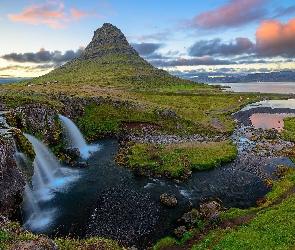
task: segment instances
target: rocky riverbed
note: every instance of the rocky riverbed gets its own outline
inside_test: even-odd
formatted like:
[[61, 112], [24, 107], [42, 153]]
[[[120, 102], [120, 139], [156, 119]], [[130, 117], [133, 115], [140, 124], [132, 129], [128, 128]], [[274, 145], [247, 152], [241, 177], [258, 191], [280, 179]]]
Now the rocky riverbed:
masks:
[[137, 245], [141, 248], [145, 245], [149, 243], [150, 235], [154, 232], [160, 216], [160, 206], [153, 201], [149, 196], [140, 194], [133, 190], [130, 190], [122, 187], [120, 188], [112, 188], [103, 192], [96, 203], [95, 208], [88, 223], [88, 226], [86, 232], [87, 237], [98, 236], [114, 239], [125, 246]]

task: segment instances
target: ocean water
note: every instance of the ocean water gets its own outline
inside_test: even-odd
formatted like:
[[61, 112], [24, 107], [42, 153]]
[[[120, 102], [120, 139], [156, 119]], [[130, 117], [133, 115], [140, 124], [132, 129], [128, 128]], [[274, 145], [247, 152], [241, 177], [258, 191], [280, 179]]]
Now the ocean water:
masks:
[[[286, 94], [295, 93], [295, 82], [246, 82], [244, 83], [225, 83], [220, 84], [220, 85], [225, 87], [223, 91], [244, 92], [249, 92], [270, 93], [277, 93]], [[211, 85], [215, 85], [219, 83], [217, 83], [208, 83]]]
[[0, 78], [0, 84], [4, 84], [16, 82], [22, 81], [27, 79], [29, 78]]

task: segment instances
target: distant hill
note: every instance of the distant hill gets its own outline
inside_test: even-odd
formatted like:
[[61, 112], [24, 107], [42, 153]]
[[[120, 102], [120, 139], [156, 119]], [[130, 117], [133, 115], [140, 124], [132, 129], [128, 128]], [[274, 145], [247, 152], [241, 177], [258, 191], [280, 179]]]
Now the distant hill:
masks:
[[192, 82], [173, 76], [161, 69], [156, 68], [139, 56], [138, 52], [129, 44], [124, 35], [117, 27], [106, 22], [102, 27], [96, 30], [92, 39], [82, 54], [70, 61], [43, 76], [30, 80], [31, 84], [43, 84], [46, 82], [59, 82], [57, 84], [83, 86], [112, 87], [152, 88], [190, 83]]

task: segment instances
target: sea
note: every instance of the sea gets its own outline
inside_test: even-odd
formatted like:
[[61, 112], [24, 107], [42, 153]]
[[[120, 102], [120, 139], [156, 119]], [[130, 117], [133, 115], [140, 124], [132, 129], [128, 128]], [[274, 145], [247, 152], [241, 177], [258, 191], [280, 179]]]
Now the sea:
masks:
[[28, 79], [30, 78], [21, 78], [17, 77], [19, 78], [0, 78], [0, 84], [4, 84], [16, 82], [23, 81]]
[[295, 82], [246, 82], [242, 83], [220, 83], [222, 84], [216, 83], [207, 83], [210, 85], [218, 85], [216, 84], [223, 86], [223, 90], [225, 91], [240, 92], [251, 92], [268, 93], [295, 94]]

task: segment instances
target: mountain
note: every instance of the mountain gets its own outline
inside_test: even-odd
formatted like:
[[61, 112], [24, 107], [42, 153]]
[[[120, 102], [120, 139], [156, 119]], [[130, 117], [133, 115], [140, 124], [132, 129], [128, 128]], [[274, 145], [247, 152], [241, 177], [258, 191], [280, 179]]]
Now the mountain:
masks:
[[139, 56], [138, 52], [130, 45], [121, 30], [109, 23], [105, 23], [102, 27], [97, 29], [94, 33], [92, 40], [81, 54], [77, 57], [43, 76], [36, 78], [30, 82], [34, 84], [42, 84], [45, 82], [54, 82], [58, 81], [59, 84], [82, 86], [87, 85], [99, 87], [120, 87], [143, 88], [151, 88], [182, 84], [189, 82], [176, 77], [161, 69], [156, 68]]

